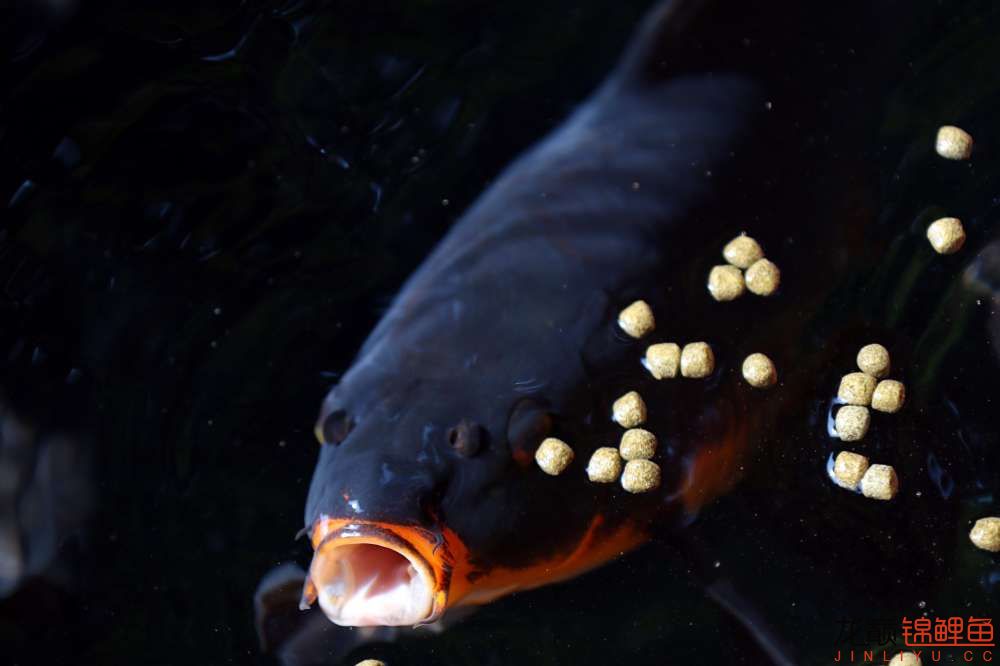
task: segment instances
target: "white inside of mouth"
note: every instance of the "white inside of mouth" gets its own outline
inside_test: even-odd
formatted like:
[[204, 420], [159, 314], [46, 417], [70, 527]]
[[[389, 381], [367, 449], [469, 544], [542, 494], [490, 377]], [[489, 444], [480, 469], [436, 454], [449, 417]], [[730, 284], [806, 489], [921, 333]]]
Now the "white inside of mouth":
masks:
[[319, 605], [327, 617], [334, 623], [344, 626], [413, 626], [427, 621], [432, 613], [434, 584], [429, 571], [420, 563], [390, 548], [370, 543], [349, 543], [326, 548], [317, 554], [310, 569], [310, 576], [316, 588]]

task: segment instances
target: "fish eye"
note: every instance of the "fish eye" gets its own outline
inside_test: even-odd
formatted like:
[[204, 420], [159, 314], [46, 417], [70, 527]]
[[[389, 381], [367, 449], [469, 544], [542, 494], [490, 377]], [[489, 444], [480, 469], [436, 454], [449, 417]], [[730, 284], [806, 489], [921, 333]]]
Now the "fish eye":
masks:
[[324, 419], [320, 430], [321, 438], [321, 443], [337, 445], [344, 441], [350, 433], [354, 426], [354, 422], [344, 409], [340, 409], [332, 412]]
[[466, 419], [462, 419], [457, 425], [449, 429], [447, 433], [447, 440], [451, 447], [462, 457], [470, 457], [476, 455], [482, 447], [486, 434], [483, 428], [476, 423]]
[[513, 458], [520, 466], [528, 466], [532, 464], [534, 456], [534, 450], [541, 441], [553, 431], [553, 419], [545, 402], [532, 398], [524, 398], [515, 404], [508, 419], [507, 430], [507, 441]]

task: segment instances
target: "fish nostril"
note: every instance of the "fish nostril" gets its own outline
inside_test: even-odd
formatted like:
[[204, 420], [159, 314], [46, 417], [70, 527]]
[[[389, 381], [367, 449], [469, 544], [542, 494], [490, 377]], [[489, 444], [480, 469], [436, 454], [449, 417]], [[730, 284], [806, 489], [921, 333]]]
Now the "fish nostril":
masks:
[[483, 428], [476, 423], [466, 419], [463, 419], [455, 426], [449, 429], [447, 433], [447, 438], [450, 445], [456, 453], [463, 457], [470, 457], [476, 455], [481, 449], [484, 443], [485, 435]]
[[321, 429], [322, 443], [337, 445], [344, 441], [350, 433], [354, 426], [354, 422], [345, 410], [336, 410], [328, 415], [323, 421]]

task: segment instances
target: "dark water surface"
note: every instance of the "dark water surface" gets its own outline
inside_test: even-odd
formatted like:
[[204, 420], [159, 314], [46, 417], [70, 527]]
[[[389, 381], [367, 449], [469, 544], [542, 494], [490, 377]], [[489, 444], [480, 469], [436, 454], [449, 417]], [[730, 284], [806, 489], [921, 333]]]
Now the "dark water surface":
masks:
[[[648, 3], [266, 2], [25, 4], [5, 17], [0, 138], [0, 414], [31, 459], [69, 437], [71, 450], [45, 458], [65, 481], [48, 483], [39, 471], [19, 479], [17, 497], [48, 497], [34, 513], [3, 509], [0, 542], [34, 554], [39, 570], [0, 593], [0, 646], [14, 664], [273, 663], [258, 647], [253, 622], [252, 591], [263, 573], [282, 561], [308, 562], [308, 545], [295, 540], [317, 451], [311, 429], [321, 398], [344, 370], [406, 276], [507, 162], [558, 124], [606, 74]], [[766, 663], [739, 623], [708, 599], [691, 570], [704, 565], [735, 581], [781, 635], [794, 638], [804, 663], [830, 663], [838, 650], [880, 647], [864, 633], [881, 622], [898, 630], [901, 617], [1000, 616], [1000, 568], [995, 557], [971, 547], [966, 535], [975, 517], [999, 514], [1000, 460], [996, 387], [1000, 341], [1000, 146], [997, 11], [990, 3], [918, 3], [912, 7], [903, 57], [908, 74], [868, 100], [878, 130], [856, 171], [819, 183], [815, 199], [842, 192], [844, 219], [803, 220], [803, 224], [844, 224], [831, 276], [808, 275], [813, 260], [795, 236], [759, 235], [791, 280], [830, 281], [822, 303], [789, 297], [781, 306], [749, 299], [732, 304], [736, 325], [710, 307], [678, 325], [678, 338], [715, 326], [721, 350], [768, 337], [759, 322], [794, 317], [799, 333], [774, 355], [779, 368], [800, 364], [816, 369], [808, 395], [753, 396], [747, 408], [771, 411], [774, 425], [754, 434], [751, 470], [738, 489], [699, 516], [696, 553], [660, 542], [582, 579], [498, 601], [438, 637], [410, 637], [361, 649], [343, 663], [374, 655], [398, 664]], [[831, 486], [824, 463], [840, 446], [826, 432], [830, 400], [861, 343], [886, 343], [910, 394], [903, 414], [876, 417], [865, 446], [874, 461], [895, 464], [904, 488], [893, 503], [874, 503]], [[946, 164], [929, 150], [935, 127], [945, 122], [966, 126], [978, 141], [975, 161]], [[946, 213], [963, 217], [970, 237], [955, 257], [934, 256], [922, 234], [929, 221]], [[688, 282], [676, 285], [678, 298], [705, 303], [703, 277], [716, 259], [716, 245], [692, 249]], [[853, 57], [843, 44], [831, 43], [831, 69]], [[722, 363], [726, 381], [735, 381], [736, 351]], [[812, 150], [839, 152], [819, 134]]]

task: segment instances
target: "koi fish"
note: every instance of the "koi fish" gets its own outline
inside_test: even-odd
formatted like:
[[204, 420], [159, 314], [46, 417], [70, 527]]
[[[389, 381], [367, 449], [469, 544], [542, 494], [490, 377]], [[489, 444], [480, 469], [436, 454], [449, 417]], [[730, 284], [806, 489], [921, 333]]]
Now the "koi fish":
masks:
[[[315, 552], [304, 583], [301, 608], [318, 605], [329, 622], [348, 627], [403, 627], [435, 623], [453, 611], [578, 576], [631, 551], [662, 531], [686, 524], [739, 481], [755, 432], [774, 424], [782, 402], [751, 411], [746, 392], [720, 370], [706, 381], [656, 382], [639, 363], [649, 341], [707, 339], [723, 317], [704, 289], [705, 274], [687, 275], [691, 257], [759, 224], [772, 246], [794, 236], [800, 256], [796, 283], [775, 299], [755, 304], [768, 327], [742, 328], [744, 342], [793, 338], [803, 332], [806, 321], [781, 306], [782, 297], [821, 299], [838, 256], [822, 250], [851, 242], [837, 225], [817, 225], [803, 234], [801, 211], [823, 209], [830, 217], [851, 216], [866, 193], [858, 151], [852, 131], [870, 121], [835, 111], [850, 108], [853, 92], [834, 102], [817, 91], [849, 81], [858, 90], [884, 84], [885, 71], [826, 71], [822, 84], [806, 76], [823, 59], [817, 33], [797, 29], [801, 8], [731, 8], [722, 22], [713, 3], [667, 2], [653, 9], [611, 76], [558, 130], [513, 163], [477, 201], [410, 278], [349, 369], [324, 400], [315, 429], [321, 447], [306, 506], [305, 531]], [[635, 388], [651, 407], [647, 428], [659, 435], [663, 484], [656, 492], [631, 496], [616, 484], [588, 483], [582, 469], [594, 448], [617, 443], [621, 430], [609, 419], [612, 400]], [[637, 342], [616, 327], [617, 312], [637, 298], [648, 300], [657, 316], [657, 333]], [[552, 478], [534, 465], [533, 451], [547, 435], [572, 443], [577, 459], [564, 474]], [[813, 201], [800, 171], [805, 164], [823, 163], [810, 178], [841, 177], [852, 190], [840, 200]], [[746, 42], [744, 62], [720, 62], [718, 45]], [[844, 153], [823, 160], [814, 136], [821, 133]], [[855, 29], [856, 22], [845, 19], [814, 30]], [[728, 336], [716, 349], [735, 357], [739, 348]], [[803, 368], [783, 389], [793, 392], [808, 372]], [[780, 649], [765, 649], [781, 664]]]

